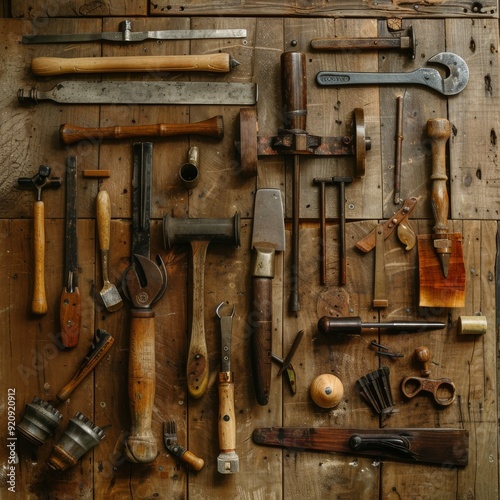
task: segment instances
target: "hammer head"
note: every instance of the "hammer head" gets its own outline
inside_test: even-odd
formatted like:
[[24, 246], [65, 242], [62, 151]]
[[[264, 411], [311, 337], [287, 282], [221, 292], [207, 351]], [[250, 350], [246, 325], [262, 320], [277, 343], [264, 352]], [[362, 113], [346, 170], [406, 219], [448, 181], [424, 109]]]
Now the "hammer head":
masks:
[[450, 52], [441, 52], [432, 57], [428, 61], [429, 63], [440, 64], [446, 67], [449, 73], [447, 77], [443, 79], [441, 92], [446, 95], [454, 95], [460, 93], [467, 85], [469, 77], [469, 72], [467, 64], [462, 58], [455, 54]]

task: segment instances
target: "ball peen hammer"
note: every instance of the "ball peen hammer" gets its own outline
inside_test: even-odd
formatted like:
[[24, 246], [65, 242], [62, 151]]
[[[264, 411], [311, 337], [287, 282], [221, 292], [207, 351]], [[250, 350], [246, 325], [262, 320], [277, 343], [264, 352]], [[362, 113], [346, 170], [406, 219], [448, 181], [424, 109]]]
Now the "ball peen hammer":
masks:
[[47, 166], [41, 165], [37, 173], [31, 178], [22, 177], [18, 179], [18, 183], [17, 187], [21, 189], [36, 189], [36, 199], [34, 203], [34, 233], [33, 237], [34, 251], [34, 286], [31, 310], [34, 314], [41, 315], [45, 314], [48, 309], [45, 291], [44, 269], [45, 255], [45, 235], [44, 212], [44, 204], [42, 200], [42, 190], [46, 188], [57, 188], [61, 186], [62, 182], [60, 177], [50, 177], [51, 172], [51, 168]]

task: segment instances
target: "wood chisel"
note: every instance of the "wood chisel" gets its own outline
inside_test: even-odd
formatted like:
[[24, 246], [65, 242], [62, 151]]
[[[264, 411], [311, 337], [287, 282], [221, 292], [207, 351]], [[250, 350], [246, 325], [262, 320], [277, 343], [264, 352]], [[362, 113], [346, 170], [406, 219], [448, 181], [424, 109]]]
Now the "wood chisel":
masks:
[[66, 161], [66, 216], [65, 239], [65, 260], [64, 287], [61, 295], [60, 304], [60, 326], [61, 330], [60, 339], [62, 349], [75, 347], [78, 343], [79, 339], [81, 322], [81, 299], [78, 284], [77, 220], [77, 161], [75, 156], [69, 156]]

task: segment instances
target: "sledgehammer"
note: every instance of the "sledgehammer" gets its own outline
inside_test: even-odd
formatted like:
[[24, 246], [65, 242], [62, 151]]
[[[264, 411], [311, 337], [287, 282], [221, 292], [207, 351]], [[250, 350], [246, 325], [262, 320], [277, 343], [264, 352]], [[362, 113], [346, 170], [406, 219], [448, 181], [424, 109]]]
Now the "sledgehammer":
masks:
[[186, 218], [178, 219], [165, 215], [163, 222], [164, 245], [167, 250], [177, 244], [190, 243], [192, 258], [192, 314], [191, 331], [187, 364], [187, 381], [189, 394], [194, 398], [200, 398], [207, 389], [209, 372], [207, 347], [206, 343], [204, 323], [204, 268], [207, 249], [210, 242], [231, 243], [236, 246], [240, 246], [240, 216], [236, 213], [233, 218], [221, 219], [212, 219]]

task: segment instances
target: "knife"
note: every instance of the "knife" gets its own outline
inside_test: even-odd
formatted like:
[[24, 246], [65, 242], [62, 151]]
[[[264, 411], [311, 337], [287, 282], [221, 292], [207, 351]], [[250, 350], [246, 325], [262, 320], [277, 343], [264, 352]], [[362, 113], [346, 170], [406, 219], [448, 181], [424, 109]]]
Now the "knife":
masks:
[[285, 235], [283, 209], [280, 189], [258, 189], [255, 196], [254, 217], [252, 239], [253, 258], [252, 273], [252, 284], [253, 294], [251, 320], [252, 333], [251, 342], [251, 349], [254, 385], [258, 404], [263, 405], [268, 404], [271, 380], [272, 352], [272, 281], [274, 277], [275, 251], [285, 251]]

